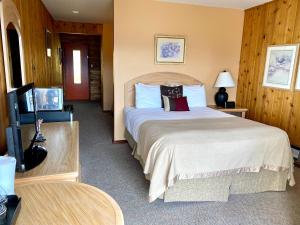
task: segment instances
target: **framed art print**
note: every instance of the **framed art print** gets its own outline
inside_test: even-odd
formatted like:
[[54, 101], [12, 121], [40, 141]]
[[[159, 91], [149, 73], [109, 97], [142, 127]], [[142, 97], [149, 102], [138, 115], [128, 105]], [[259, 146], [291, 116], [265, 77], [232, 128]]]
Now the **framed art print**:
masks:
[[185, 47], [186, 41], [184, 36], [168, 36], [159, 35], [155, 36], [155, 63], [158, 64], [183, 64], [185, 60]]
[[263, 86], [268, 87], [272, 87], [284, 89], [290, 89], [294, 72], [295, 72], [295, 62], [298, 51], [298, 45], [284, 45], [280, 46], [272, 46], [268, 47], [267, 51], [267, 55], [264, 75]]

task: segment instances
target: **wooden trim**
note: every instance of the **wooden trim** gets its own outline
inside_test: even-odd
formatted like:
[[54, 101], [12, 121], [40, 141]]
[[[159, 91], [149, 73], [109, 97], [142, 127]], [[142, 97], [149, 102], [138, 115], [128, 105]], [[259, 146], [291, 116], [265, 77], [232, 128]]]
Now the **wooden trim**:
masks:
[[103, 31], [103, 25], [101, 24], [81, 23], [75, 22], [55, 21], [54, 24], [54, 31], [58, 33], [80, 34], [89, 35], [102, 35]]
[[112, 143], [115, 144], [126, 144], [129, 142], [126, 140], [112, 140]]
[[133, 79], [129, 81], [125, 84], [125, 94], [124, 92], [125, 100], [125, 106], [135, 106], [135, 84], [137, 83], [152, 84], [164, 85], [172, 84], [177, 83], [175, 84], [192, 85], [196, 85], [196, 84], [200, 85], [204, 84], [202, 82], [196, 79], [191, 76], [185, 74], [172, 72], [154, 72], [156, 73], [151, 73], [140, 76]]

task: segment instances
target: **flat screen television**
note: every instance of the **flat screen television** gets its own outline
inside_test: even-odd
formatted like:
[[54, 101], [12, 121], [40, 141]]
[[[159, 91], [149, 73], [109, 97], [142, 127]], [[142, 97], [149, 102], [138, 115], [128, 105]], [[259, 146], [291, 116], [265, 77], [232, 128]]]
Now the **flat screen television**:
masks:
[[35, 93], [36, 99], [35, 97], [36, 107], [37, 111], [62, 111], [63, 109], [63, 90], [60, 88], [35, 88]]
[[[41, 163], [45, 158], [47, 154], [46, 149], [42, 147], [35, 144], [38, 134], [37, 111], [36, 112], [35, 93], [34, 84], [32, 83], [21, 87], [8, 93], [9, 126], [6, 131], [7, 135], [8, 155], [16, 158], [17, 163], [16, 168], [17, 171], [26, 171], [31, 169], [35, 167]], [[22, 124], [20, 117], [27, 114], [32, 114], [34, 121], [30, 124]], [[23, 146], [23, 138], [27, 138], [24, 143], [31, 143], [27, 146]], [[30, 133], [26, 132], [26, 136], [23, 134], [25, 128]]]

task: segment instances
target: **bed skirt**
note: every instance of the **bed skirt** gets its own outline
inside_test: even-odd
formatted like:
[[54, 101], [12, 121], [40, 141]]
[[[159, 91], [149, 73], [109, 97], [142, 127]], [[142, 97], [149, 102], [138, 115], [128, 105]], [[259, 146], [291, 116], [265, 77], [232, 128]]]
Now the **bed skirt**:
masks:
[[[276, 172], [268, 170], [263, 170], [258, 173], [247, 172], [234, 175], [222, 176], [209, 178], [189, 179], [176, 181], [176, 184], [169, 188], [160, 198], [164, 199], [165, 202], [184, 201], [228, 201], [229, 196], [232, 194], [242, 194], [257, 193], [269, 191], [285, 191], [288, 178], [288, 171]], [[129, 132], [126, 129], [125, 136], [131, 148], [135, 150], [137, 144]]]

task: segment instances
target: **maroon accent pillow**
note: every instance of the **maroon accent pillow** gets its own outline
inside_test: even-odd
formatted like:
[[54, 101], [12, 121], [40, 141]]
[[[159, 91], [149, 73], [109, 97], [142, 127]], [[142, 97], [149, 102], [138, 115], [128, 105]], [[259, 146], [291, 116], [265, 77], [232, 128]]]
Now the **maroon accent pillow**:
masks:
[[187, 97], [178, 97], [180, 98], [176, 98], [175, 101], [176, 106], [175, 107], [175, 111], [190, 111], [189, 108], [187, 100]]

